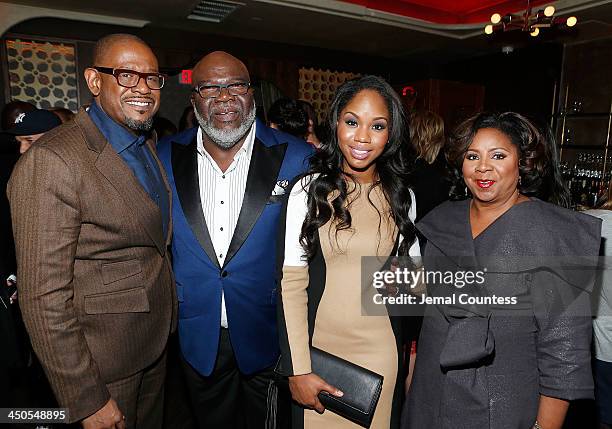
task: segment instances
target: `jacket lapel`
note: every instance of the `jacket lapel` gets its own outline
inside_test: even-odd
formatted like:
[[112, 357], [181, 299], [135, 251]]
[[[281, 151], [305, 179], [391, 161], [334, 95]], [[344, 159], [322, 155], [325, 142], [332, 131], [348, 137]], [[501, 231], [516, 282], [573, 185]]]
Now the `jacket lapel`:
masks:
[[446, 202], [430, 212], [420, 221], [415, 225], [417, 230], [427, 239], [427, 245], [433, 245], [438, 248], [441, 252], [451, 259], [459, 266], [473, 266], [476, 257], [469, 219], [469, 210], [470, 200], [462, 200], [464, 201]]
[[270, 196], [275, 186], [287, 147], [287, 143], [266, 147], [259, 138], [255, 138], [252, 156], [248, 174], [244, 198], [237, 224], [225, 259], [224, 266], [228, 264], [238, 251], [248, 236], [263, 211]]
[[98, 153], [95, 163], [96, 168], [112, 185], [118, 192], [125, 202], [126, 209], [131, 211], [135, 219], [139, 221], [162, 255], [166, 252], [166, 241], [163, 235], [162, 218], [159, 208], [151, 199], [135, 177], [132, 171], [107, 141], [91, 120], [86, 112], [82, 110], [75, 119], [83, 132], [87, 145], [90, 149]]
[[190, 226], [200, 245], [213, 263], [219, 268], [219, 264], [202, 209], [199, 185], [197, 157], [197, 139], [194, 137], [191, 143], [187, 145], [177, 143], [173, 143], [172, 148], [172, 166], [176, 189], [183, 212]]

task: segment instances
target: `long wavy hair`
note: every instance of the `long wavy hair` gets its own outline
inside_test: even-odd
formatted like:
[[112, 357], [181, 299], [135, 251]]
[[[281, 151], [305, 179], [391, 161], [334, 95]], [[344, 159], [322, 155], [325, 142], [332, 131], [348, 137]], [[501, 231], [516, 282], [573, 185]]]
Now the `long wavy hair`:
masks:
[[519, 169], [520, 181], [518, 187], [520, 193], [527, 196], [536, 197], [563, 207], [569, 207], [571, 203], [569, 192], [562, 178], [559, 166], [559, 158], [554, 138], [548, 127], [539, 128], [524, 116], [514, 112], [503, 113], [481, 113], [466, 120], [456, 128], [446, 148], [446, 155], [450, 166], [453, 183], [450, 194], [452, 199], [463, 199], [468, 197], [462, 174], [462, 166], [464, 157], [476, 134], [480, 129], [492, 128], [504, 133], [517, 148], [519, 156]]
[[[310, 261], [315, 255], [318, 247], [317, 238], [319, 228], [331, 220], [335, 225], [336, 239], [339, 231], [351, 228], [351, 216], [348, 196], [355, 192], [361, 192], [361, 187], [352, 175], [344, 170], [344, 157], [340, 149], [337, 134], [338, 122], [341, 113], [348, 103], [362, 90], [371, 90], [377, 92], [384, 100], [390, 116], [388, 141], [379, 157], [375, 161], [375, 181], [368, 189], [368, 199], [374, 207], [369, 193], [376, 187], [380, 186], [392, 212], [388, 214], [396, 225], [404, 239], [398, 250], [399, 255], [406, 255], [415, 237], [414, 226], [409, 217], [409, 213], [412, 202], [407, 184], [408, 165], [401, 147], [407, 143], [406, 124], [401, 101], [389, 84], [379, 77], [368, 75], [347, 82], [338, 88], [330, 108], [327, 120], [329, 133], [321, 148], [311, 160], [310, 173], [313, 178], [308, 185], [308, 211], [301, 230], [300, 241]], [[383, 214], [379, 213], [379, 232]], [[330, 200], [332, 193], [334, 197]]]

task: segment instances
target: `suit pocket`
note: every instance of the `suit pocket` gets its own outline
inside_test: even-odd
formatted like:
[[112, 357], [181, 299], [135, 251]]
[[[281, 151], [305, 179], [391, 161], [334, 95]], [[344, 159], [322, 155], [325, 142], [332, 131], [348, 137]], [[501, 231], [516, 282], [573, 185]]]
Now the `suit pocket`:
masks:
[[101, 271], [103, 283], [107, 285], [123, 279], [131, 277], [141, 273], [142, 269], [140, 261], [136, 258], [131, 260], [121, 261], [101, 264]]
[[140, 287], [114, 292], [109, 292], [84, 296], [84, 307], [85, 313], [90, 315], [97, 314], [111, 314], [128, 313], [149, 312], [149, 302], [144, 288]]

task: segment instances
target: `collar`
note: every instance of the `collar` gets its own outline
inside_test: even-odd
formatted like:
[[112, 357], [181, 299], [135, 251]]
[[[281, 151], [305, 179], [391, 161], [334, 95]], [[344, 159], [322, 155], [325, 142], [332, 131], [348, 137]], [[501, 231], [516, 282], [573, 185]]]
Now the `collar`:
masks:
[[453, 259], [467, 257], [471, 257], [475, 255], [474, 248], [469, 219], [469, 215], [470, 199], [458, 201], [446, 201], [423, 217], [415, 226], [427, 240], [430, 243], [436, 246], [443, 253]]
[[[241, 147], [235, 155], [232, 163], [226, 172], [226, 173], [232, 170], [239, 159], [243, 156], [250, 158], [252, 154], [256, 132], [256, 121], [254, 121]], [[209, 160], [215, 169], [220, 171], [216, 162], [203, 146], [203, 132], [201, 127], [198, 127], [197, 136], [197, 150], [199, 155], [203, 156]]]
[[121, 153], [135, 143], [142, 145], [146, 140], [144, 135], [137, 135], [129, 131], [110, 117], [95, 100], [91, 105], [88, 111], [89, 116], [100, 131], [115, 150], [117, 153]]

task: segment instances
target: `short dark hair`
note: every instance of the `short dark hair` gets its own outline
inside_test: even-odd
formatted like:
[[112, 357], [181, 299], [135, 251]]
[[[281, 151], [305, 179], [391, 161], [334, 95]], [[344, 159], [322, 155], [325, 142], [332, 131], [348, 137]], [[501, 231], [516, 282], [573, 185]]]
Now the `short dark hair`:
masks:
[[513, 112], [496, 113], [484, 112], [467, 119], [456, 128], [450, 138], [446, 150], [446, 156], [451, 169], [453, 184], [451, 188], [451, 198], [460, 199], [468, 197], [462, 175], [462, 167], [465, 155], [475, 136], [479, 130], [487, 128], [495, 129], [505, 134], [518, 149], [520, 182], [518, 187], [521, 194], [536, 197], [568, 208], [570, 204], [569, 192], [562, 179], [559, 167], [557, 150], [553, 136], [548, 127], [539, 127], [521, 114]]
[[289, 98], [282, 98], [275, 101], [270, 108], [268, 112], [268, 121], [277, 125], [280, 130], [299, 137], [305, 137], [308, 133], [308, 115], [303, 108], [299, 105], [297, 101]]
[[99, 66], [103, 60], [106, 55], [108, 50], [114, 43], [121, 42], [131, 41], [139, 43], [143, 45], [148, 46], [141, 38], [132, 34], [122, 33], [116, 33], [107, 35], [98, 40], [94, 46], [93, 61], [93, 65]]
[[317, 127], [318, 123], [318, 120], [316, 112], [313, 105], [309, 102], [304, 100], [297, 100], [298, 105], [305, 111], [308, 116], [309, 120], [313, 121], [313, 126]]

